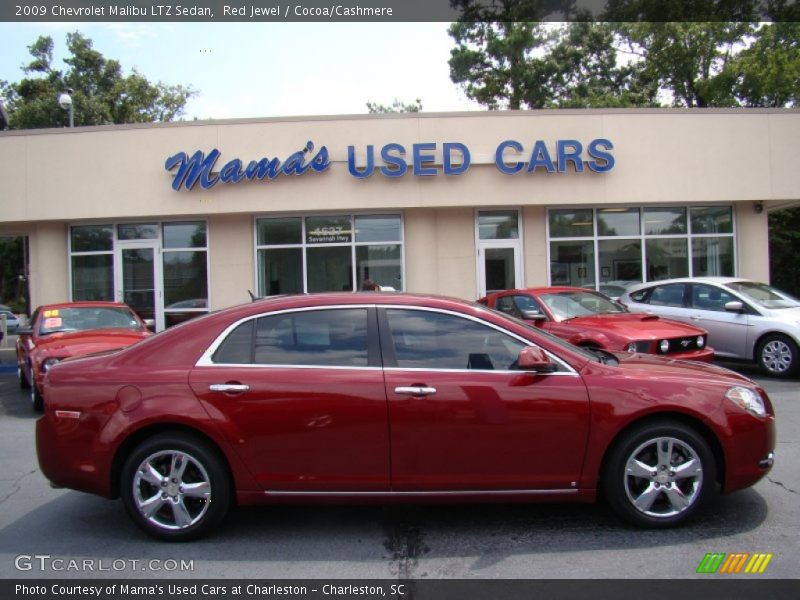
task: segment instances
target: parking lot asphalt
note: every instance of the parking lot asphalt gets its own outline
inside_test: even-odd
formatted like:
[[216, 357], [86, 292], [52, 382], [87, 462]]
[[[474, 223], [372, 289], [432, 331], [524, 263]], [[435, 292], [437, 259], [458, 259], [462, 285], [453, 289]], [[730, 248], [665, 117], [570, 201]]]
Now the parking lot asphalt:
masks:
[[[569, 504], [269, 506], [234, 510], [217, 535], [188, 544], [165, 544], [146, 537], [131, 523], [120, 503], [72, 491], [51, 489], [37, 467], [34, 444], [35, 415], [13, 372], [0, 375], [0, 578], [337, 578], [576, 578], [669, 579], [725, 576], [695, 574], [706, 552], [757, 552], [774, 554], [762, 578], [799, 578], [800, 569], [800, 380], [763, 379], [753, 367], [733, 365], [758, 381], [769, 392], [777, 412], [776, 464], [771, 473], [753, 488], [722, 497], [696, 521], [682, 528], [662, 531], [637, 530], [621, 524], [606, 506]], [[56, 569], [53, 564], [68, 565], [72, 559], [84, 566], [76, 570]]]

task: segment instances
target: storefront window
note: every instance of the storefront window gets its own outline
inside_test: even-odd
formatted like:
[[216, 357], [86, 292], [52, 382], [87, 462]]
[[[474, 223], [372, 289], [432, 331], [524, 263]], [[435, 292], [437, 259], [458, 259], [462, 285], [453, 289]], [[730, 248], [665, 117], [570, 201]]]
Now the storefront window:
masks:
[[148, 224], [124, 224], [118, 225], [118, 239], [123, 240], [158, 239], [158, 225], [154, 223]]
[[[583, 209], [557, 209], [548, 211], [550, 258], [550, 282], [555, 285], [564, 284], [595, 287], [601, 291], [615, 289], [618, 293], [631, 283], [689, 276], [720, 275], [731, 276], [735, 274], [733, 211], [731, 206], [693, 207], [638, 207]], [[597, 235], [592, 225], [597, 220]]]
[[353, 291], [359, 289], [363, 280], [370, 279], [380, 285], [403, 290], [403, 279], [402, 221], [400, 215], [316, 215], [305, 217], [291, 217], [261, 218], [256, 220], [256, 252], [258, 268], [258, 293], [263, 296], [290, 293], [337, 291]]
[[642, 275], [641, 240], [599, 240], [598, 249], [600, 273], [599, 283], [614, 282], [619, 285], [626, 285], [642, 281]]
[[257, 237], [259, 245], [301, 244], [302, 240], [302, 220], [298, 217], [291, 218], [279, 218], [263, 219], [258, 222], [258, 230]]
[[261, 249], [257, 251], [258, 259], [259, 288], [261, 295], [294, 294], [303, 292], [303, 252], [301, 248], [278, 248], [274, 249]]
[[728, 206], [722, 206], [718, 207], [694, 207], [690, 208], [692, 234], [713, 234], [722, 233], [729, 234], [733, 233], [732, 209]]
[[519, 239], [518, 222], [518, 211], [513, 210], [509, 211], [481, 211], [478, 218], [479, 234], [479, 240], [492, 240], [515, 239]]
[[551, 243], [550, 267], [551, 271], [551, 285], [566, 285], [580, 287], [589, 285], [594, 287], [595, 277], [594, 244], [590, 241], [585, 242], [577, 241], [559, 241]]
[[646, 273], [648, 282], [672, 278], [689, 276], [687, 239], [683, 238], [673, 239], [663, 238], [661, 239], [647, 239], [646, 244]]
[[704, 237], [692, 239], [693, 269], [693, 276], [735, 276], [734, 268], [733, 237], [727, 237], [723, 238]]
[[206, 233], [206, 226], [205, 222], [200, 221], [196, 222], [179, 222], [165, 223], [163, 226], [163, 248], [168, 249], [195, 248], [205, 248], [207, 244]]
[[686, 209], [677, 207], [675, 208], [645, 208], [643, 211], [644, 215], [645, 235], [658, 235], [681, 234], [687, 233], [686, 214]]
[[640, 233], [639, 212], [639, 208], [623, 209], [612, 208], [610, 209], [599, 209], [597, 218], [598, 232], [599, 236], [638, 236]]
[[576, 210], [553, 210], [549, 211], [549, 234], [551, 238], [576, 237], [585, 237], [594, 235], [593, 217], [593, 213], [592, 209], [578, 209]]
[[71, 228], [71, 252], [75, 253], [82, 252], [89, 252], [112, 251], [114, 238], [113, 226], [104, 225], [76, 226]]
[[84, 255], [72, 256], [72, 294], [73, 300], [100, 301], [110, 301], [114, 299], [113, 280], [113, 256], [110, 252], [106, 254]]

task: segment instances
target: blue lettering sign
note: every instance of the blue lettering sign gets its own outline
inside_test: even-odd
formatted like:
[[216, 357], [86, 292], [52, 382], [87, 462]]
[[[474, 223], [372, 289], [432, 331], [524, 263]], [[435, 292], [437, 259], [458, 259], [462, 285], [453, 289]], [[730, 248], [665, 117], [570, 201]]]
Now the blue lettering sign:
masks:
[[514, 140], [507, 140], [500, 143], [497, 148], [495, 154], [495, 164], [500, 171], [506, 174], [516, 174], [524, 168], [524, 163], [520, 161], [513, 164], [506, 163], [504, 157], [504, 152], [508, 147], [516, 152], [523, 152], [523, 146], [518, 142]]
[[576, 172], [583, 172], [583, 161], [580, 155], [583, 148], [581, 143], [576, 140], [557, 140], [558, 172], [567, 172], [567, 163], [572, 162]]
[[[381, 158], [386, 166], [380, 168], [381, 173], [387, 177], [402, 177], [407, 171], [407, 163], [403, 157], [406, 153], [405, 149], [402, 145], [395, 143], [391, 143], [384, 146], [381, 151]], [[397, 155], [389, 154], [396, 151]]]
[[[604, 173], [609, 171], [615, 166], [615, 160], [612, 154], [604, 150], [613, 150], [613, 143], [607, 139], [594, 139], [589, 145], [588, 150], [589, 156], [596, 160], [585, 161], [587, 166], [592, 172]], [[602, 147], [603, 150], [598, 149]]]
[[413, 173], [417, 176], [434, 176], [438, 174], [436, 167], [428, 167], [422, 166], [426, 163], [433, 163], [436, 157], [432, 154], [423, 154], [423, 151], [436, 150], [436, 143], [418, 143], [413, 145], [412, 149], [413, 155]]
[[355, 146], [348, 146], [348, 170], [353, 177], [360, 179], [364, 179], [369, 177], [373, 174], [374, 168], [374, 149], [373, 145], [367, 145], [367, 155], [366, 153], [367, 162], [366, 167], [361, 171], [358, 170], [355, 163]]
[[[470, 165], [471, 159], [469, 150], [464, 144], [456, 142], [443, 143], [443, 170], [446, 175], [459, 175], [467, 171]], [[454, 150], [461, 155], [461, 159], [460, 163], [454, 167], [452, 153]]]
[[281, 175], [300, 175], [308, 171], [322, 172], [330, 167], [330, 160], [327, 148], [323, 145], [314, 157], [307, 163], [306, 158], [314, 149], [314, 145], [310, 140], [302, 150], [290, 154], [283, 163], [278, 159], [263, 158], [257, 161], [250, 161], [245, 168], [241, 159], [235, 158], [225, 163], [217, 174], [213, 170], [221, 152], [216, 148], [205, 155], [199, 150], [190, 157], [184, 152], [177, 153], [165, 160], [165, 170], [170, 171], [176, 170], [172, 183], [173, 190], [179, 191], [183, 187], [189, 191], [199, 182], [202, 189], [210, 189], [219, 182], [226, 183], [237, 183], [244, 180], [265, 180], [270, 181]]

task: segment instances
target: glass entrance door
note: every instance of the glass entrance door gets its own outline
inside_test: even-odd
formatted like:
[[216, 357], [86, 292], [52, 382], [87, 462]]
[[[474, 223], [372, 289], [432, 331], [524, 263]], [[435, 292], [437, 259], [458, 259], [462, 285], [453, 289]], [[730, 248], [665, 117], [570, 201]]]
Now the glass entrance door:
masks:
[[494, 292], [509, 289], [513, 289], [521, 285], [519, 250], [519, 245], [500, 246], [481, 244], [479, 248], [479, 297]]
[[134, 242], [118, 243], [116, 249], [116, 258], [118, 267], [115, 271], [116, 275], [116, 301], [124, 302], [139, 314], [142, 319], [154, 319], [157, 331], [164, 329], [162, 281], [159, 254], [159, 247], [157, 243], [149, 242]]

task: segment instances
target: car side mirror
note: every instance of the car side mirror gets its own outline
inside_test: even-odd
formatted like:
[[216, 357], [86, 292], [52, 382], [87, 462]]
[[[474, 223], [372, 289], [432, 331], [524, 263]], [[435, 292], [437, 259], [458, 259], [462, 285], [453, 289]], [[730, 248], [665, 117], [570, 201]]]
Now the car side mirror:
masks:
[[530, 371], [538, 373], [551, 373], [557, 371], [557, 365], [553, 363], [544, 351], [537, 347], [529, 346], [521, 349], [518, 359], [518, 369], [526, 371]]
[[151, 331], [155, 331], [156, 326], [155, 319], [149, 318], [145, 319], [144, 318], [144, 323], [147, 329]]
[[738, 301], [731, 301], [724, 304], [725, 311], [730, 312], [736, 312], [740, 313], [744, 311], [744, 306], [742, 302]]
[[15, 333], [19, 336], [26, 335], [33, 335], [33, 328], [29, 326], [25, 326], [27, 327], [18, 327]]
[[546, 315], [536, 311], [532, 310], [522, 310], [521, 312], [523, 319], [537, 321], [537, 322], [544, 321], [547, 319]]

